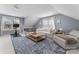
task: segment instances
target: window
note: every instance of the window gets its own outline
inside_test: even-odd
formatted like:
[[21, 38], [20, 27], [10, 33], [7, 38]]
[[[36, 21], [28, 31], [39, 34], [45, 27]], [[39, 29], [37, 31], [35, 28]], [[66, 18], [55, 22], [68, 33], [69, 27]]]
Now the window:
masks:
[[48, 24], [50, 25], [48, 26], [52, 28], [55, 29], [54, 18], [52, 16], [51, 19], [47, 20], [50, 22]]
[[54, 18], [52, 17], [48, 18], [46, 18], [42, 20], [42, 24], [43, 22], [42, 26], [45, 27], [50, 27], [54, 29], [55, 29]]
[[43, 27], [48, 27], [48, 20], [44, 19], [42, 20], [43, 24], [42, 23]]
[[12, 17], [6, 16], [2, 16], [2, 18], [1, 29], [4, 29], [2, 30], [7, 29], [12, 29], [12, 19], [11, 21]]

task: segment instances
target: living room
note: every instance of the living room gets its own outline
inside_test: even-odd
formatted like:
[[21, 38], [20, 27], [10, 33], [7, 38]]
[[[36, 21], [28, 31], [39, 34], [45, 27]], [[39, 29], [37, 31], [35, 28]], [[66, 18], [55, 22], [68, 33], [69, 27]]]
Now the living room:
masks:
[[[73, 5], [75, 4], [71, 5], [67, 4], [68, 5], [62, 4], [63, 5], [59, 4], [58, 5], [56, 4], [0, 4], [0, 40], [1, 38], [0, 43], [0, 54], [75, 54], [79, 53], [79, 19], [78, 14], [79, 16], [78, 12], [79, 8], [78, 10], [79, 5]], [[72, 11], [70, 10], [73, 9]], [[77, 12], [74, 12], [75, 11]]]

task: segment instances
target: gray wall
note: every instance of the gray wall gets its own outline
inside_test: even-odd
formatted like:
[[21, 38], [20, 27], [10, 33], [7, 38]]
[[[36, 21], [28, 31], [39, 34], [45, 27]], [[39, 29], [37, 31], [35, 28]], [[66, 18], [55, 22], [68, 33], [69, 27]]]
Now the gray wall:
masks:
[[[55, 22], [56, 28], [57, 30], [59, 26], [62, 27], [65, 32], [70, 32], [72, 30], [79, 30], [79, 20], [77, 20], [75, 19], [62, 14], [59, 14], [55, 16]], [[57, 24], [57, 20], [60, 19], [60, 25]]]
[[38, 17], [27, 16], [25, 19], [24, 24], [24, 28], [34, 27], [35, 23], [38, 21]]
[[[56, 30], [57, 29], [60, 27], [62, 28], [64, 32], [70, 32], [72, 30], [79, 30], [79, 20], [72, 18], [62, 14], [58, 14], [51, 17], [54, 17], [55, 23]], [[43, 25], [39, 23], [41, 22], [41, 20], [37, 22], [36, 27], [37, 28], [41, 27]], [[57, 20], [60, 20], [60, 24], [57, 23]]]
[[1, 34], [1, 21], [2, 17], [0, 15], [0, 36]]
[[35, 24], [34, 26], [37, 30], [37, 28], [41, 28], [42, 26], [42, 20], [40, 18]]

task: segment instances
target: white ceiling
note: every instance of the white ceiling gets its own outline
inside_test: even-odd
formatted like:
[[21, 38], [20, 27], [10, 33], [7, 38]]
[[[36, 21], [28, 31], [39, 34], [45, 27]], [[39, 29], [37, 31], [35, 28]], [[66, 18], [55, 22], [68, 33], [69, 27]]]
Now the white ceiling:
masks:
[[[26, 17], [26, 21], [27, 20], [25, 23], [29, 24], [25, 27], [34, 25], [37, 21], [38, 17], [44, 17], [57, 14], [60, 13], [64, 14], [71, 17], [75, 18], [79, 20], [79, 4], [21, 4], [17, 5], [13, 4], [0, 4], [0, 14], [12, 15], [15, 16]], [[27, 17], [28, 17], [28, 18], [27, 19]], [[33, 20], [33, 21], [32, 22], [32, 20]]]
[[[37, 17], [43, 17], [48, 16], [54, 14], [58, 13], [57, 12], [51, 5], [47, 4], [20, 4], [16, 6], [13, 4], [4, 4], [0, 5], [0, 13], [5, 14], [19, 16], [25, 16], [23, 17], [29, 16], [31, 16], [34, 17], [32, 16]], [[18, 7], [18, 8], [17, 9], [17, 7]]]
[[[18, 4], [20, 5], [14, 4], [0, 4], [0, 14], [12, 15], [15, 16], [26, 17], [25, 26], [27, 27], [32, 26], [37, 22], [39, 17], [43, 17], [52, 15], [58, 13], [51, 5], [47, 4]], [[27, 24], [28, 24], [28, 25], [27, 26]]]
[[[0, 14], [12, 15], [15, 16], [26, 17], [26, 20], [28, 21], [25, 22], [27, 26], [27, 22], [29, 27], [30, 26], [34, 25], [37, 21], [38, 17], [44, 17], [57, 14], [60, 13], [61, 13], [74, 18], [79, 19], [79, 4], [74, 4], [76, 5], [72, 4], [21, 4], [17, 5], [13, 4], [0, 4]], [[28, 18], [27, 19], [27, 17], [28, 17]]]
[[25, 17], [29, 16], [36, 17], [43, 17], [53, 15], [59, 13], [60, 13], [70, 16], [74, 18], [79, 19], [79, 4], [19, 4], [17, 10], [14, 6], [16, 5], [14, 4], [0, 4], [0, 13], [3, 14], [12, 15], [17, 16], [21, 16]]
[[76, 5], [72, 4], [18, 4], [20, 5], [14, 4], [0, 4], [0, 14], [12, 15], [15, 16], [26, 17], [27, 22], [26, 20], [25, 24], [28, 25], [26, 27], [34, 25], [37, 21], [38, 18], [40, 17], [44, 17], [57, 14], [60, 13], [61, 13], [74, 18], [79, 19], [79, 4], [74, 4]]
[[52, 5], [53, 9], [54, 8], [59, 12], [66, 15], [74, 18], [79, 20], [79, 4], [58, 4], [56, 5]]
[[[31, 16], [43, 17], [48, 16], [54, 14], [58, 13], [57, 12], [53, 7], [52, 9], [52, 6], [48, 4], [28, 4], [30, 5], [27, 4], [25, 5], [20, 5], [18, 6], [22, 8], [18, 8], [21, 10], [18, 10], [24, 14], [24, 15]], [[23, 11], [22, 12], [22, 10], [23, 10]]]

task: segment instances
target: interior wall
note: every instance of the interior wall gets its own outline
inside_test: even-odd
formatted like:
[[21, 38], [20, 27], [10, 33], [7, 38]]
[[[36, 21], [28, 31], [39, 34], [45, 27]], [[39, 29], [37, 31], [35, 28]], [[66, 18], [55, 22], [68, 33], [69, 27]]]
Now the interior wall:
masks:
[[[58, 30], [59, 28], [60, 26], [64, 32], [69, 32], [73, 30], [79, 30], [79, 20], [77, 20], [71, 17], [61, 14], [56, 14], [58, 15], [51, 16], [54, 18], [55, 24], [55, 29]], [[40, 18], [38, 21], [39, 22], [37, 22], [35, 27], [38, 28], [42, 27], [42, 23]], [[59, 19], [60, 24], [56, 23], [58, 22]]]
[[42, 26], [42, 22], [40, 18], [35, 24], [34, 26], [37, 30], [37, 28], [41, 28]]
[[[62, 14], [59, 14], [55, 16], [55, 22], [56, 28], [57, 30], [59, 26], [66, 32], [70, 32], [72, 30], [79, 30], [79, 20], [77, 20], [73, 18], [66, 16]], [[58, 25], [57, 20], [60, 20], [60, 25]]]
[[38, 17], [34, 17], [30, 16], [29, 18], [29, 16], [25, 18], [24, 23], [24, 28], [34, 27], [35, 23], [37, 22], [39, 18]]
[[20, 18], [20, 24], [21, 32], [24, 32], [24, 26], [25, 18]]
[[0, 36], [1, 34], [1, 21], [2, 17], [0, 15]]
[[[52, 26], [49, 25], [49, 22], [53, 22], [50, 20], [54, 20], [55, 16], [54, 15], [52, 16], [44, 17], [39, 19], [35, 25], [36, 28], [40, 28], [47, 27], [51, 27], [55, 28], [56, 27], [52, 25], [55, 23], [51, 24]], [[47, 24], [48, 22], [48, 25], [44, 25], [44, 23], [45, 19]]]

